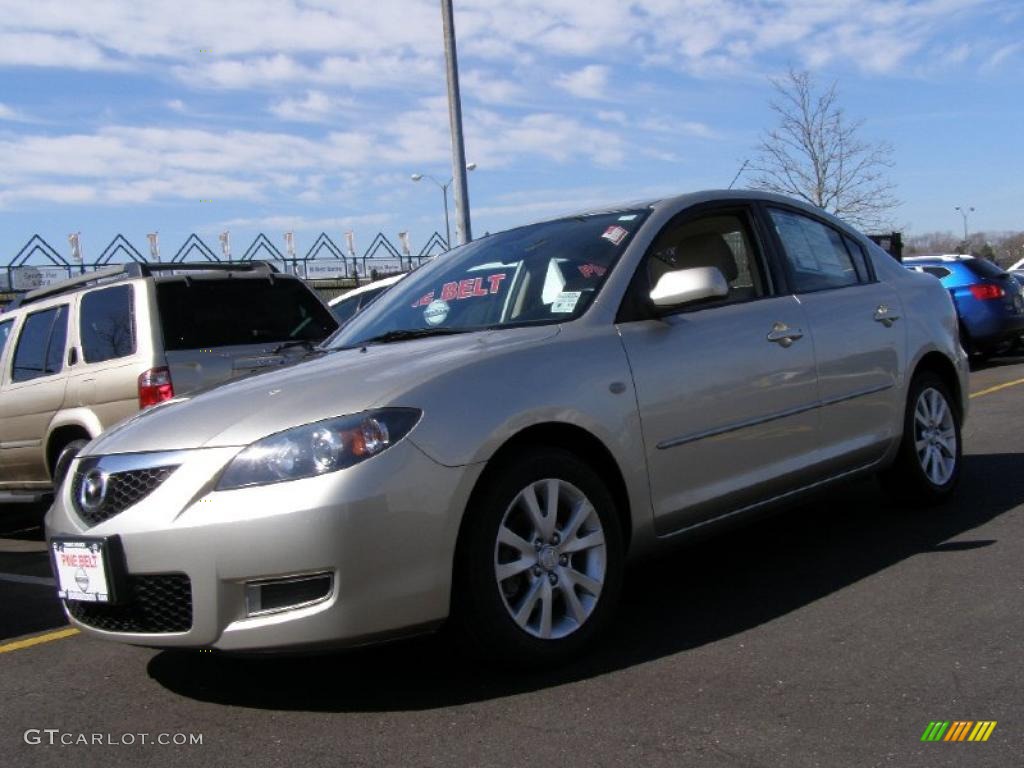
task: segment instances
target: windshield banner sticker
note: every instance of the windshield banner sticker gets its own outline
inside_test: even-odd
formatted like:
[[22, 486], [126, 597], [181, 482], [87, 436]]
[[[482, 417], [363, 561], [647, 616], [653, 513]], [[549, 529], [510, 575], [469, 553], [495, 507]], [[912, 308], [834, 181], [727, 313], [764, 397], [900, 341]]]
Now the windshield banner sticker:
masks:
[[629, 233], [628, 230], [616, 225], [612, 225], [607, 228], [602, 235], [602, 238], [608, 240], [614, 245], [618, 246], [625, 240]]
[[449, 304], [443, 300], [439, 299], [431, 302], [426, 308], [423, 314], [425, 322], [431, 326], [435, 326], [439, 325], [445, 321], [449, 313]]
[[599, 265], [587, 263], [577, 266], [580, 272], [585, 278], [598, 277], [603, 277], [607, 270], [605, 267]]
[[574, 311], [582, 292], [578, 291], [572, 291], [566, 292], [564, 291], [559, 293], [555, 300], [551, 306], [551, 313], [572, 313]]
[[[446, 283], [442, 286], [439, 300], [445, 302], [481, 297], [499, 293], [501, 289], [501, 285], [507, 276], [507, 273], [498, 273], [483, 277], [470, 278]], [[413, 304], [413, 308], [430, 305], [435, 301], [435, 292], [432, 291], [422, 297]]]

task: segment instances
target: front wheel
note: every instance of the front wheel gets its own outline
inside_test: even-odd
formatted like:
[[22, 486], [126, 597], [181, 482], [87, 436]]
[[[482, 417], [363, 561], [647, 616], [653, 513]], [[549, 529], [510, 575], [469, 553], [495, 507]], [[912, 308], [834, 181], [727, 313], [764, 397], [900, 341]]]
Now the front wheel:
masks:
[[506, 464], [489, 475], [471, 508], [460, 540], [452, 621], [476, 654], [527, 667], [548, 664], [572, 658], [607, 625], [620, 590], [624, 559], [621, 530], [614, 500], [598, 474], [572, 454], [561, 450], [546, 448], [530, 451], [530, 455]]
[[922, 372], [912, 380], [908, 396], [901, 443], [897, 459], [893, 466], [882, 474], [883, 485], [899, 499], [910, 504], [923, 506], [940, 503], [952, 494], [959, 482], [962, 459], [960, 416], [947, 387], [940, 377], [930, 372]]

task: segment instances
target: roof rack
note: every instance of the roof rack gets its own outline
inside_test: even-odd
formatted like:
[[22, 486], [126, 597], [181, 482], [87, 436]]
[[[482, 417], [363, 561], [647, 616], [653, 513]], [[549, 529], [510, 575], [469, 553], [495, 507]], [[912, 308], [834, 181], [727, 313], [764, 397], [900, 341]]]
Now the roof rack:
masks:
[[260, 272], [274, 275], [280, 271], [271, 262], [255, 260], [243, 263], [142, 263], [134, 262], [97, 270], [47, 286], [32, 290], [10, 303], [9, 310], [50, 297], [72, 292], [81, 288], [113, 282], [124, 279], [153, 276], [165, 272]]

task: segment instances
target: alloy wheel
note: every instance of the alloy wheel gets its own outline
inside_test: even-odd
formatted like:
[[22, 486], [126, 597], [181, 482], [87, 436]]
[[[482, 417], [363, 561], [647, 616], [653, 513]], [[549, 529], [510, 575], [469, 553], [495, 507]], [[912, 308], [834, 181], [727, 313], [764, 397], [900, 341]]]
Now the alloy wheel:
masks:
[[921, 467], [929, 481], [937, 486], [944, 486], [953, 475], [956, 468], [957, 456], [957, 438], [952, 411], [943, 394], [937, 389], [929, 387], [921, 391], [914, 409], [914, 428], [915, 450]]
[[513, 621], [523, 630], [534, 637], [546, 640], [566, 637], [582, 627], [597, 606], [606, 576], [607, 556], [604, 530], [598, 513], [582, 491], [564, 480], [548, 478], [531, 483], [520, 491], [506, 510], [499, 526], [494, 552], [494, 572], [503, 603]]

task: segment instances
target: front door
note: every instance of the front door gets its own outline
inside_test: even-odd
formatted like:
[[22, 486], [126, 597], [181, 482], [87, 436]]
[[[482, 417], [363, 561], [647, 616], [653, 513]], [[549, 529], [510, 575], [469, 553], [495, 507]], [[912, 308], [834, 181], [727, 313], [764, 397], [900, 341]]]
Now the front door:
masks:
[[663, 535], [721, 516], [803, 485], [817, 445], [817, 387], [814, 350], [803, 309], [796, 297], [774, 295], [747, 211], [734, 209], [671, 221], [655, 241], [638, 273], [636, 284], [653, 285], [664, 270], [713, 265], [722, 272], [731, 288], [727, 297], [682, 309], [659, 319], [642, 319], [620, 323], [619, 330], [633, 372], [649, 471], [656, 530]]
[[21, 325], [20, 331], [9, 354], [0, 399], [0, 451], [3, 457], [0, 461], [0, 481], [19, 484], [48, 483], [50, 474], [46, 465], [44, 440], [51, 420], [63, 404], [67, 379], [63, 372], [65, 360], [68, 323], [68, 305], [60, 305], [26, 315]]

